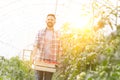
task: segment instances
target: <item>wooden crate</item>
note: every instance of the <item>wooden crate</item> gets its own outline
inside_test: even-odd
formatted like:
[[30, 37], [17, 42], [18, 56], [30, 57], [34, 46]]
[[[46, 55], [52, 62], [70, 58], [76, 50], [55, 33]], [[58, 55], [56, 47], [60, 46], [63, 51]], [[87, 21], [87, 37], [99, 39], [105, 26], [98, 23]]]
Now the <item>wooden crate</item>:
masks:
[[34, 62], [36, 63], [32, 64], [32, 68], [36, 70], [44, 71], [51, 72], [56, 72], [56, 69], [55, 64], [51, 63], [47, 63], [43, 61], [38, 61], [40, 62]]

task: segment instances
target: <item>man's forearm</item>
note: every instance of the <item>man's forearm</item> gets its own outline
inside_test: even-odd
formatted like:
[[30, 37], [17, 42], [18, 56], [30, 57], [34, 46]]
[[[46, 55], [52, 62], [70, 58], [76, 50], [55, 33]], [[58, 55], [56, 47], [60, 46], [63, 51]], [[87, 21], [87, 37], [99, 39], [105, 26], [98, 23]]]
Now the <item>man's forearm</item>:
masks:
[[31, 62], [33, 63], [34, 62], [35, 54], [37, 53], [37, 49], [39, 48], [35, 47], [34, 48], [31, 54]]

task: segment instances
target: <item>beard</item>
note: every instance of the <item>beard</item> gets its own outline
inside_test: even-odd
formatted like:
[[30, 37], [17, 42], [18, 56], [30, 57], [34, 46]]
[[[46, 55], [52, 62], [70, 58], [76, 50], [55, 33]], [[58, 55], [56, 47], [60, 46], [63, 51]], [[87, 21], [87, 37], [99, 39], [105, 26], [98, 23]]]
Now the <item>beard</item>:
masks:
[[53, 28], [54, 24], [50, 22], [49, 23], [48, 21], [47, 26], [51, 28], [52, 26]]

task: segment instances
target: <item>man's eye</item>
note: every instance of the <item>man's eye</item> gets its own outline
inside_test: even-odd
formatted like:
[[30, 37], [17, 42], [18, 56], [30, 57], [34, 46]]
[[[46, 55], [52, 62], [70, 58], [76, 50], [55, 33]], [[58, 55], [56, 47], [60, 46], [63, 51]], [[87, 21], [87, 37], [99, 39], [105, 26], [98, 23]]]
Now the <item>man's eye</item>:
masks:
[[53, 19], [48, 19], [49, 21], [53, 21]]

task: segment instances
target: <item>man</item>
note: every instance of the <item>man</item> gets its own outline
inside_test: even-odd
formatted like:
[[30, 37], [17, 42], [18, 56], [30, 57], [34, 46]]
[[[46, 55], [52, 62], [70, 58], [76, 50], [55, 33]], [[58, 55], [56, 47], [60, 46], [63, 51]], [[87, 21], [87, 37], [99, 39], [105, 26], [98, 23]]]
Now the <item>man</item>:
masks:
[[[62, 52], [61, 43], [59, 39], [59, 32], [54, 30], [54, 25], [56, 22], [56, 18], [54, 14], [48, 14], [46, 18], [46, 24], [47, 24], [45, 29], [39, 31], [39, 34], [38, 32], [36, 43], [34, 47], [33, 53], [32, 55], [34, 56], [32, 60], [32, 62], [34, 62], [38, 60], [49, 61], [47, 62], [57, 63], [57, 55], [58, 57], [61, 53]], [[36, 70], [35, 71], [36, 80], [44, 80], [42, 79], [47, 80], [51, 80], [52, 78], [53, 73], [52, 72], [48, 72]], [[39, 50], [38, 54], [37, 51], [37, 50]]]

